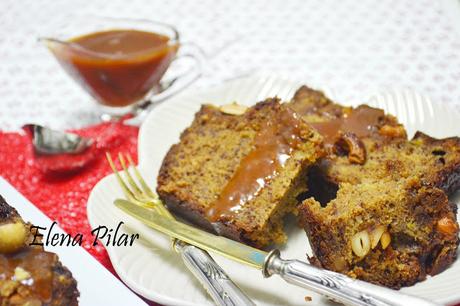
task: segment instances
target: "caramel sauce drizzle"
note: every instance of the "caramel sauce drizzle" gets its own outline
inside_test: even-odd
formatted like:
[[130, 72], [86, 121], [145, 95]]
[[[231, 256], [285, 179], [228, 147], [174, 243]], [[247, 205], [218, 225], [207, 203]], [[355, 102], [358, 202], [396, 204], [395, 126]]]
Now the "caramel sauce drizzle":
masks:
[[[254, 148], [241, 162], [233, 176], [224, 188], [218, 198], [206, 212], [207, 217], [211, 222], [231, 218], [234, 214], [239, 212], [244, 205], [256, 197], [260, 192], [285, 164], [290, 157], [293, 151], [302, 141], [300, 135], [300, 120], [294, 110], [286, 109], [274, 120], [267, 120], [254, 140]], [[330, 114], [330, 120], [322, 122], [309, 122], [309, 124], [323, 136], [325, 147], [332, 147], [343, 133], [353, 133], [359, 137], [367, 137], [377, 130], [379, 124], [384, 115], [383, 110], [378, 109], [363, 105], [356, 108], [338, 118], [336, 114]]]
[[279, 169], [283, 167], [291, 156], [292, 152], [302, 141], [301, 136], [300, 120], [295, 112], [286, 108], [272, 120], [268, 119], [262, 126], [254, 140], [254, 149], [246, 156], [242, 160], [233, 176], [224, 188], [216, 201], [210, 207], [207, 212], [208, 219], [212, 222], [223, 219], [227, 219], [238, 213], [245, 204], [255, 198], [260, 192], [277, 174]]
[[53, 273], [53, 266], [56, 260], [56, 256], [54, 253], [44, 252], [41, 248], [27, 247], [18, 252], [11, 254], [0, 254], [0, 280], [15, 280], [15, 271], [16, 267], [19, 267], [30, 273], [30, 278], [20, 281], [23, 285], [27, 286], [31, 293], [30, 298], [38, 298], [40, 301], [47, 302], [51, 301], [52, 295]]
[[377, 130], [380, 121], [384, 116], [384, 110], [374, 108], [363, 105], [352, 110], [349, 114], [345, 114], [341, 117], [322, 122], [309, 122], [309, 124], [323, 136], [325, 146], [329, 147], [333, 146], [343, 133], [353, 133], [358, 137], [367, 137]]

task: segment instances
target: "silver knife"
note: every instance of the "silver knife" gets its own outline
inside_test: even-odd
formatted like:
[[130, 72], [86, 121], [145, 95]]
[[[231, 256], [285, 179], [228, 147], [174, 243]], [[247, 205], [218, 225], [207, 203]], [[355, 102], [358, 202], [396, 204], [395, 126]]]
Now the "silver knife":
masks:
[[362, 281], [353, 279], [341, 274], [316, 267], [298, 260], [286, 260], [281, 258], [279, 250], [275, 249], [268, 253], [221, 236], [217, 236], [181, 222], [166, 218], [151, 210], [144, 208], [125, 200], [117, 199], [114, 204], [125, 212], [148, 226], [169, 236], [180, 240], [205, 250], [214, 252], [262, 271], [265, 278], [277, 274], [288, 283], [314, 291], [344, 304], [366, 306], [370, 305], [379, 306], [403, 306], [407, 305], [432, 306], [437, 304], [421, 298], [401, 293], [397, 291]]

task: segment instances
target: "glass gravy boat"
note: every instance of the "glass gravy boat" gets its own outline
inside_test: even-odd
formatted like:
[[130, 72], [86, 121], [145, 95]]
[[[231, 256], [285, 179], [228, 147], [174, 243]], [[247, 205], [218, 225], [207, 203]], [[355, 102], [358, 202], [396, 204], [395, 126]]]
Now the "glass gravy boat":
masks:
[[[200, 49], [190, 44], [181, 44], [179, 34], [175, 28], [163, 23], [146, 20], [99, 17], [81, 16], [71, 18], [53, 25], [50, 36], [39, 39], [46, 45], [64, 69], [85, 91], [91, 95], [100, 106], [102, 120], [109, 120], [137, 111], [147, 104], [161, 101], [179, 92], [200, 76], [204, 56]], [[181, 58], [192, 59], [186, 72], [163, 81], [164, 75], [172, 63]]]

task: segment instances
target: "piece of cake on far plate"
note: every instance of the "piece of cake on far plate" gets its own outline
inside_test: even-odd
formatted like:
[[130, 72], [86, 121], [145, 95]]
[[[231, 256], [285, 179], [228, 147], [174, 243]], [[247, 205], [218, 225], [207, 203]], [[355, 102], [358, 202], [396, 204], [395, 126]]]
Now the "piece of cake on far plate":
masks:
[[59, 306], [71, 306], [78, 305], [79, 294], [76, 281], [69, 270], [60, 262], [56, 254], [45, 251], [42, 246], [30, 245], [34, 237], [35, 229], [31, 230], [31, 223], [25, 223], [14, 208], [7, 204], [5, 200], [0, 195], [0, 305]]

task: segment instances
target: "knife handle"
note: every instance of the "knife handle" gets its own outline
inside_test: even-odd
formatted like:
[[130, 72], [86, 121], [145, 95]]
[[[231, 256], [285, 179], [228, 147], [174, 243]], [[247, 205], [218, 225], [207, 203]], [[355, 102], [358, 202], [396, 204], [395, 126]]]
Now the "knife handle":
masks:
[[380, 286], [354, 279], [338, 273], [316, 267], [298, 260], [285, 260], [280, 258], [280, 251], [274, 250], [267, 255], [264, 266], [263, 273], [266, 278], [276, 273], [287, 282], [316, 292], [327, 296], [333, 300], [346, 304], [351, 305], [399, 306], [413, 305], [424, 306], [434, 306], [435, 304], [429, 301]]
[[175, 250], [179, 253], [187, 266], [206, 289], [217, 305], [233, 306], [242, 305], [254, 306], [256, 305], [227, 275], [206, 251], [178, 240], [175, 240], [174, 245]]

